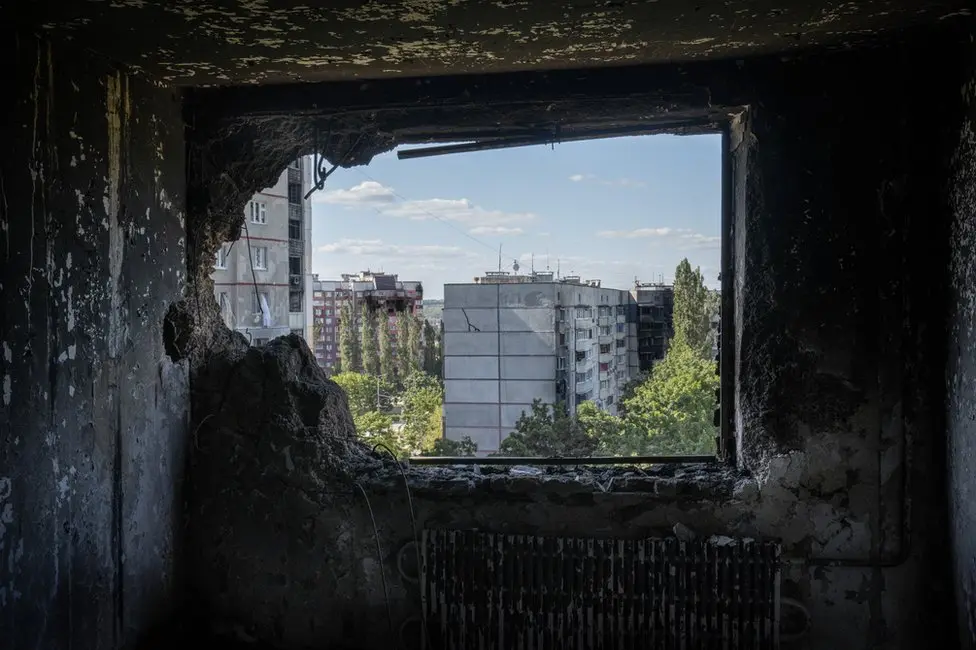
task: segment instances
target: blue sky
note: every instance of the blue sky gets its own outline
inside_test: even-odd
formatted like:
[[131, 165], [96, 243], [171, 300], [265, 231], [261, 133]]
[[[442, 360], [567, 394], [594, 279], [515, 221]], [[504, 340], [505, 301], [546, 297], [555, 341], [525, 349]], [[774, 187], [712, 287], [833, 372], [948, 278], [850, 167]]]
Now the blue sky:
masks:
[[517, 258], [520, 273], [529, 272], [533, 255], [536, 270], [559, 269], [562, 274], [602, 280], [604, 286], [629, 289], [637, 276], [641, 281], [671, 280], [676, 265], [684, 256], [701, 268], [710, 287], [718, 287], [721, 190], [720, 135], [690, 136], [656, 135], [468, 153], [400, 161], [394, 151], [377, 157], [366, 167], [336, 170], [322, 190], [313, 194], [313, 271], [325, 280], [367, 269], [399, 274], [402, 280], [422, 280], [427, 298], [442, 298], [444, 283], [465, 282], [498, 266], [498, 245], [502, 244], [502, 268], [509, 271]]

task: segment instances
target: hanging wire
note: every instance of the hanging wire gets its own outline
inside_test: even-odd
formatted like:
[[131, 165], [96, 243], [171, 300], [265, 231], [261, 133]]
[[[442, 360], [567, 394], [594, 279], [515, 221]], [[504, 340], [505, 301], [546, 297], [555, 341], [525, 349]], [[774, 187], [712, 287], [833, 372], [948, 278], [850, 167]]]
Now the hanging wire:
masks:
[[384, 560], [375, 517], [367, 493], [360, 483], [354, 483], [360, 491], [366, 503], [372, 524], [377, 552], [377, 557], [381, 578], [386, 608], [391, 641], [395, 636], [394, 625], [387, 581], [384, 566]]
[[328, 141], [331, 137], [331, 128], [325, 142], [321, 142], [318, 137], [318, 131], [317, 128], [315, 138], [317, 149], [315, 163], [313, 167], [314, 175], [314, 182], [308, 192], [303, 196], [306, 201], [316, 190], [322, 190], [328, 177], [337, 170], [340, 164], [347, 161], [357, 148], [363, 136], [362, 130], [353, 144], [341, 158], [327, 170], [326, 168], [328, 161], [324, 154], [317, 152], [325, 151], [328, 145]]
[[[422, 564], [419, 536], [409, 483], [402, 465], [394, 452], [384, 443], [381, 442], [374, 445], [372, 450], [374, 454], [377, 448], [382, 448], [390, 455], [396, 464], [403, 480], [408, 503], [408, 507], [410, 515], [416, 555], [418, 576], [418, 589], [422, 602], [424, 597], [423, 586], [420, 576]], [[422, 611], [421, 616], [421, 623], [423, 647], [427, 647], [428, 635], [426, 617]]]

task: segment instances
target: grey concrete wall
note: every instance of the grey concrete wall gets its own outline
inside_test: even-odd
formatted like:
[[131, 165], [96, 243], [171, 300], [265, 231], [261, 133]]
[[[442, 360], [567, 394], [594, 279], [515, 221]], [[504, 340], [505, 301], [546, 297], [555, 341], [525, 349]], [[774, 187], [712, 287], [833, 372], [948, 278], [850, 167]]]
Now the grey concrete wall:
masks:
[[180, 297], [185, 279], [184, 149], [180, 94], [95, 60], [86, 50], [72, 51], [2, 30], [3, 59], [12, 75], [7, 81], [7, 118], [0, 125], [5, 154], [0, 161], [0, 301], [0, 383], [0, 646], [6, 649], [109, 650], [133, 644], [144, 630], [170, 615], [180, 570], [178, 559], [188, 400], [186, 363], [174, 364], [163, 350], [162, 322], [169, 304]]
[[[972, 470], [976, 465], [976, 332], [972, 329], [976, 316], [976, 48], [970, 42], [966, 54], [968, 59], [961, 86], [965, 114], [957, 137], [950, 193], [953, 222], [950, 240], [953, 246], [950, 269], [951, 301], [949, 314], [950, 334], [947, 380], [948, 390], [947, 410], [949, 439], [949, 501], [953, 555], [954, 590], [960, 647], [969, 650], [976, 648], [976, 476]], [[976, 23], [971, 31], [976, 37]]]

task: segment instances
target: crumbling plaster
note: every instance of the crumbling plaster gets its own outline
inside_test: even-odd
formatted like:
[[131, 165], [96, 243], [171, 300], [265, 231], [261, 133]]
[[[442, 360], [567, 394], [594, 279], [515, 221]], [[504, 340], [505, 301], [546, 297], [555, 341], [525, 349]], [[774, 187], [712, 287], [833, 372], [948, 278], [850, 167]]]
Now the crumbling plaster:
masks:
[[[947, 621], [946, 513], [940, 508], [941, 422], [942, 325], [945, 297], [938, 288], [941, 270], [930, 261], [946, 254], [948, 217], [945, 189], [955, 92], [927, 72], [957, 53], [955, 31], [937, 32], [873, 51], [680, 68], [680, 92], [705, 87], [710, 107], [748, 105], [732, 138], [738, 187], [734, 203], [737, 334], [736, 423], [740, 469], [664, 468], [649, 476], [557, 475], [547, 479], [475, 470], [409, 470], [418, 526], [481, 527], [515, 533], [642, 536], [666, 533], [678, 522], [699, 533], [781, 538], [786, 557], [784, 593], [805, 602], [814, 620], [801, 648], [914, 648], [931, 637], [931, 621]], [[418, 613], [412, 585], [396, 583], [395, 552], [414, 535], [400, 475], [393, 466], [355, 443], [338, 398], [300, 340], [284, 339], [264, 349], [219, 351], [194, 366], [194, 426], [200, 448], [233, 452], [195, 454], [194, 487], [189, 513], [194, 552], [191, 583], [199, 610], [238, 620], [252, 635], [292, 647], [356, 637], [364, 648], [388, 642], [382, 566], [396, 625]], [[219, 163], [191, 178], [190, 233], [202, 261], [219, 237], [232, 232], [245, 198], [272, 169], [250, 162], [248, 148], [239, 159], [250, 185], [222, 184]], [[567, 84], [563, 92], [594, 97], [616, 82], [666, 98], [668, 73], [652, 69], [592, 74], [586, 84]], [[388, 147], [403, 134], [444, 116], [443, 105], [421, 102], [404, 123], [404, 111], [366, 111], [373, 133], [393, 134], [368, 146]], [[300, 118], [237, 116], [257, 132], [274, 124], [307, 131], [329, 107], [314, 86], [288, 98], [278, 111], [312, 112], [303, 128]], [[191, 163], [201, 142], [231, 164], [235, 147], [219, 148], [220, 129], [233, 115], [191, 114], [189, 121], [218, 127], [191, 132]], [[296, 414], [270, 396], [313, 393], [313, 402], [328, 410], [300, 427], [288, 423]], [[304, 477], [295, 450], [310, 449], [312, 467], [319, 467], [322, 440], [347, 455]], [[259, 160], [283, 162], [309, 145], [307, 136], [282, 139]], [[558, 76], [548, 76], [540, 87], [523, 87], [522, 97], [544, 96], [541, 113], [558, 93]], [[262, 400], [235, 377], [263, 376]], [[327, 147], [332, 160], [341, 162], [353, 133], [343, 134], [342, 146]], [[478, 127], [501, 106], [485, 108], [463, 127]], [[392, 83], [365, 87], [398, 102]], [[235, 411], [245, 398], [256, 411], [244, 419]], [[436, 97], [438, 81], [425, 81], [423, 92]], [[384, 552], [377, 560], [372, 517]], [[876, 96], [889, 98], [888, 111], [878, 112]], [[442, 137], [452, 123], [439, 119]], [[207, 212], [213, 200], [227, 209]]]
[[87, 0], [74, 3], [33, 2], [21, 9], [20, 21], [29, 20], [44, 32], [93, 44], [97, 51], [171, 85], [220, 85], [513, 71], [717, 59], [797, 50], [822, 45], [846, 49], [878, 31], [949, 18], [972, 9], [964, 0], [882, 0], [795, 2], [699, 0], [693, 3], [680, 0], [593, 2], [546, 2], [483, 0], [411, 0], [404, 2], [359, 2], [343, 0], [322, 4], [291, 1], [269, 3], [261, 0], [233, 3], [215, 1]]
[[0, 412], [0, 640], [4, 648], [81, 648], [99, 650], [133, 642], [144, 629], [168, 617], [176, 590], [185, 431], [189, 396], [187, 365], [172, 362], [162, 351], [161, 322], [168, 303], [180, 296], [185, 266], [183, 143], [178, 95], [49, 43], [3, 30], [2, 53], [11, 68], [6, 118], [0, 126], [6, 154], [0, 162], [0, 330], [2, 397]]

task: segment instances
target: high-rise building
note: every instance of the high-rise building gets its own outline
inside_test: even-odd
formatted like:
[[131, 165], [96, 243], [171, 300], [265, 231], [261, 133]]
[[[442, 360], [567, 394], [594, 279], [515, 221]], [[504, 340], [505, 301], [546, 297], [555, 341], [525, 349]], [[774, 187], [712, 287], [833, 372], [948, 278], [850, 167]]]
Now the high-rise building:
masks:
[[311, 170], [308, 161], [300, 159], [288, 165], [275, 185], [255, 194], [245, 207], [245, 225], [241, 239], [223, 245], [217, 255], [213, 276], [215, 296], [227, 326], [243, 333], [253, 344], [260, 345], [275, 337], [294, 332], [311, 341], [312, 317], [310, 306], [312, 278], [311, 273], [311, 217], [310, 202], [304, 198], [311, 185]]
[[419, 281], [401, 281], [396, 274], [378, 273], [363, 271], [357, 274], [343, 274], [339, 280], [320, 280], [314, 275], [313, 288], [313, 318], [317, 335], [312, 346], [320, 366], [330, 372], [336, 368], [339, 360], [339, 340], [340, 316], [343, 306], [349, 304], [357, 323], [364, 305], [373, 314], [384, 313], [389, 320], [391, 332], [395, 335], [397, 318], [401, 313], [420, 315], [423, 296], [423, 287]]
[[673, 336], [674, 289], [672, 285], [660, 283], [644, 283], [636, 282], [631, 294], [638, 310], [637, 343], [637, 366], [641, 373], [648, 373], [655, 363], [665, 357], [669, 341]]
[[491, 272], [471, 283], [444, 285], [443, 333], [445, 437], [458, 441], [467, 435], [478, 444], [479, 454], [496, 451], [504, 438], [513, 430], [519, 417], [538, 399], [548, 404], [563, 402], [572, 414], [586, 400], [615, 415], [624, 384], [637, 372], [637, 310], [630, 291], [602, 287], [599, 281], [583, 281], [578, 277], [554, 278], [550, 272], [518, 276], [502, 272]]

